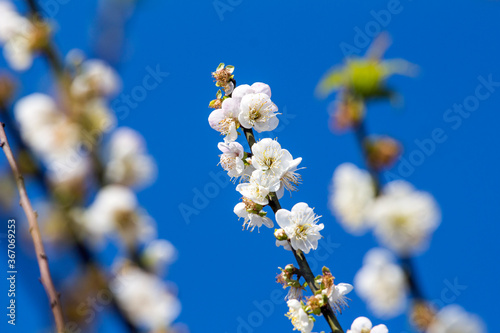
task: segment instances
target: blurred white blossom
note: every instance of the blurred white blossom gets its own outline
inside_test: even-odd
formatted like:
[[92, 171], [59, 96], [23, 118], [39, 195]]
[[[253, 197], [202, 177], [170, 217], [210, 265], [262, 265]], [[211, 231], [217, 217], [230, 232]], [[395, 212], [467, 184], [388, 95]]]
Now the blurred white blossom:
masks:
[[145, 247], [143, 253], [143, 259], [146, 264], [156, 272], [160, 274], [165, 270], [166, 266], [172, 263], [176, 260], [177, 256], [177, 251], [175, 247], [168, 241], [164, 239], [155, 239], [148, 243]]
[[109, 182], [131, 186], [146, 186], [153, 182], [156, 177], [157, 171], [157, 167], [153, 158], [147, 154], [144, 138], [136, 131], [130, 128], [122, 127], [113, 132], [108, 145], [108, 150], [106, 168], [106, 178]]
[[440, 223], [440, 211], [433, 197], [428, 193], [415, 190], [412, 185], [405, 181], [393, 181], [385, 186], [382, 193], [376, 200], [369, 213], [369, 219], [373, 225], [375, 234], [381, 243], [404, 255], [421, 250], [426, 246], [432, 233]]
[[71, 87], [71, 92], [73, 96], [82, 98], [89, 97], [110, 97], [116, 94], [121, 88], [122, 83], [120, 78], [114, 69], [103, 61], [96, 59], [90, 59], [84, 61], [81, 65], [78, 72], [73, 81]]
[[180, 303], [176, 297], [172, 294], [164, 283], [156, 276], [145, 272], [135, 267], [124, 267], [115, 279], [111, 281], [110, 286], [118, 302], [132, 321], [139, 326], [151, 330], [167, 329], [180, 313], [181, 307]]
[[404, 311], [407, 300], [407, 287], [405, 274], [401, 267], [396, 263], [393, 255], [387, 250], [380, 248], [376, 248], [369, 251], [365, 256], [363, 262], [363, 266], [356, 275], [354, 281], [356, 292], [367, 304], [369, 308], [377, 317], [388, 318], [394, 317], [400, 314]]
[[375, 197], [375, 188], [369, 173], [360, 169], [351, 163], [345, 163], [337, 167], [334, 173], [332, 183], [329, 204], [332, 211], [346, 231], [356, 235], [363, 234], [368, 228], [366, 217], [366, 213], [371, 206]]
[[354, 320], [351, 326], [351, 329], [346, 332], [349, 333], [387, 333], [389, 332], [386, 326], [382, 324], [373, 327], [372, 323], [368, 318], [364, 317], [358, 317], [358, 318]]
[[468, 313], [464, 309], [457, 305], [448, 305], [438, 312], [434, 320], [428, 328], [426, 332], [429, 333], [485, 333], [486, 329], [482, 320], [476, 315]]

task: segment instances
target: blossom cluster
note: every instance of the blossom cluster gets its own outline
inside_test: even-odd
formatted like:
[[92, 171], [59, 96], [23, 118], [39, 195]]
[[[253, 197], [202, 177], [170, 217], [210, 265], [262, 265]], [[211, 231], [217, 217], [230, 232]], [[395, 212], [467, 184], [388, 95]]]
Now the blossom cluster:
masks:
[[[111, 239], [118, 247], [110, 272], [103, 272], [102, 276], [110, 276], [105, 289], [109, 289], [121, 310], [137, 329], [151, 331], [170, 331], [174, 320], [178, 317], [181, 307], [174, 288], [164, 280], [165, 269], [176, 259], [176, 249], [169, 241], [158, 238], [155, 221], [139, 203], [135, 189], [149, 185], [154, 181], [157, 168], [154, 159], [148, 154], [144, 138], [136, 131], [127, 127], [117, 127], [117, 120], [110, 106], [111, 99], [121, 90], [122, 82], [115, 69], [101, 59], [86, 59], [81, 50], [71, 50], [59, 65], [57, 80], [59, 94], [33, 93], [22, 97], [13, 105], [13, 121], [18, 124], [20, 146], [26, 147], [31, 158], [20, 162], [24, 172], [44, 177], [47, 194], [47, 209], [41, 210], [40, 219], [51, 240], [67, 244], [69, 239], [89, 253], [101, 251]], [[43, 54], [51, 48], [49, 24], [38, 18], [25, 18], [10, 1], [0, 0], [0, 46], [9, 65], [13, 70], [28, 70], [37, 51]], [[78, 292], [78, 297], [85, 297], [83, 292]]]
[[[333, 175], [329, 200], [329, 205], [339, 224], [349, 233], [358, 236], [372, 230], [380, 244], [392, 251], [380, 248], [370, 250], [365, 256], [363, 266], [355, 276], [354, 283], [357, 294], [367, 303], [368, 307], [377, 317], [388, 318], [404, 313], [409, 295], [413, 298], [411, 313], [412, 322], [417, 329], [430, 333], [473, 332], [484, 332], [481, 322], [474, 316], [466, 313], [460, 307], [444, 308], [439, 312], [423, 299], [415, 285], [412, 267], [408, 264], [413, 256], [427, 249], [432, 234], [440, 224], [441, 216], [439, 207], [431, 194], [417, 190], [408, 181], [396, 180], [384, 184], [380, 183], [380, 173], [394, 164], [401, 151], [401, 146], [396, 140], [386, 136], [370, 136], [366, 131], [364, 121], [367, 103], [374, 98], [391, 98], [396, 94], [386, 86], [386, 80], [393, 74], [412, 75], [415, 67], [402, 59], [381, 60], [380, 56], [388, 43], [383, 35], [374, 42], [366, 57], [348, 59], [344, 65], [333, 69], [319, 83], [317, 92], [321, 95], [327, 95], [333, 91], [338, 91], [332, 110], [332, 124], [335, 129], [354, 129], [368, 169], [364, 170], [350, 163], [338, 165]], [[373, 327], [367, 318], [357, 318], [349, 332], [387, 332], [387, 328]], [[399, 256], [397, 261], [393, 253]]]
[[[285, 190], [292, 192], [297, 190], [302, 178], [298, 172], [302, 158], [294, 158], [290, 152], [282, 147], [278, 141], [267, 137], [255, 142], [253, 129], [259, 133], [273, 130], [279, 125], [278, 109], [271, 99], [271, 88], [266, 84], [258, 82], [251, 85], [241, 85], [234, 87], [234, 67], [221, 64], [213, 74], [218, 86], [226, 87], [224, 97], [219, 89], [215, 98], [208, 106], [215, 109], [208, 118], [210, 126], [223, 135], [223, 141], [218, 144], [221, 154], [219, 163], [234, 181], [238, 180], [237, 190], [242, 196], [242, 201], [235, 206], [234, 213], [243, 220], [243, 228], [251, 231], [264, 225], [271, 229], [275, 224], [264, 209], [268, 205], [275, 213], [275, 219], [280, 229], [275, 230], [276, 245], [295, 252], [300, 251], [306, 254], [317, 249], [324, 225], [318, 222], [320, 218], [307, 203], [301, 202], [294, 205], [291, 210], [281, 208], [279, 200], [284, 194]], [[316, 316], [320, 316], [322, 308], [329, 305], [337, 314], [347, 305], [346, 295], [353, 289], [352, 285], [345, 283], [334, 284], [334, 278], [326, 266], [315, 282], [320, 287], [313, 296], [304, 297], [303, 293], [307, 284], [300, 282], [302, 276], [299, 269], [290, 264], [285, 267], [277, 277], [277, 282], [289, 289], [286, 299], [289, 311], [286, 315], [291, 321], [295, 329], [301, 332], [308, 333], [312, 331]], [[236, 141], [242, 133], [247, 140], [250, 151], [245, 151], [244, 146]], [[222, 81], [221, 77], [226, 77], [226, 81]]]

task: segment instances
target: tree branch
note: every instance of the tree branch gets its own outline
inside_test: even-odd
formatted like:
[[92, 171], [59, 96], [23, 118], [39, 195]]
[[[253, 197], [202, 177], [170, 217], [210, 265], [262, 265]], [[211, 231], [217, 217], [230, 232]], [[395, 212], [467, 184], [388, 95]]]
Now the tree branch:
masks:
[[41, 282], [49, 299], [58, 333], [63, 333], [65, 329], [64, 319], [58, 293], [55, 288], [51, 276], [47, 258], [43, 244], [42, 239], [37, 220], [37, 215], [33, 209], [26, 190], [23, 177], [20, 172], [7, 139], [3, 123], [0, 123], [0, 146], [2, 147], [9, 164], [12, 170], [20, 196], [20, 204], [24, 211], [29, 223], [30, 231], [34, 246], [39, 267], [41, 276]]

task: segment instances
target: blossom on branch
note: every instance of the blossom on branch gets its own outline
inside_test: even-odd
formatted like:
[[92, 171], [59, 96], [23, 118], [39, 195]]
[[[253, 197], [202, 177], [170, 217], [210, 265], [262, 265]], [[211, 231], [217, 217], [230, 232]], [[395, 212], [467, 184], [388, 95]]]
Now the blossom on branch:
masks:
[[286, 234], [290, 240], [292, 247], [296, 250], [301, 250], [307, 254], [311, 249], [315, 250], [318, 245], [318, 240], [322, 237], [319, 232], [325, 228], [323, 224], [317, 224], [321, 216], [317, 216], [312, 209], [305, 203], [301, 202], [293, 206], [291, 211], [284, 209], [278, 210], [276, 214], [276, 220], [279, 226], [284, 229]]

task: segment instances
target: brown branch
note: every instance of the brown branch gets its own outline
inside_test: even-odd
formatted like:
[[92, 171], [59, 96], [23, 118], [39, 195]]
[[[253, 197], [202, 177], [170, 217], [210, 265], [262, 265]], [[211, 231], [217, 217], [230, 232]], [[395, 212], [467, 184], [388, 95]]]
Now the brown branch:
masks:
[[64, 332], [65, 327], [63, 314], [59, 298], [59, 295], [54, 286], [50, 272], [48, 261], [43, 244], [41, 235], [37, 220], [37, 215], [33, 209], [26, 190], [23, 177], [18, 167], [8, 141], [4, 128], [4, 124], [0, 122], [0, 146], [2, 147], [9, 164], [12, 170], [20, 196], [20, 204], [24, 211], [28, 220], [30, 233], [32, 238], [41, 275], [41, 282], [45, 290], [50, 302], [51, 309], [53, 313], [58, 333]]

